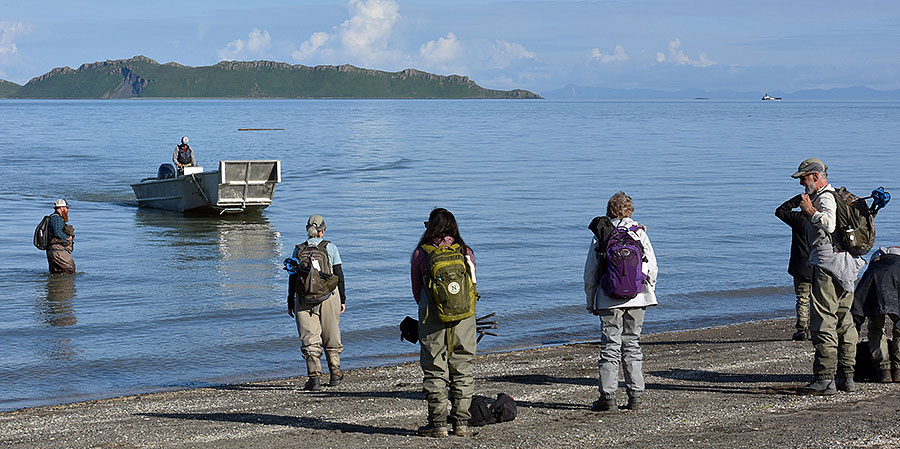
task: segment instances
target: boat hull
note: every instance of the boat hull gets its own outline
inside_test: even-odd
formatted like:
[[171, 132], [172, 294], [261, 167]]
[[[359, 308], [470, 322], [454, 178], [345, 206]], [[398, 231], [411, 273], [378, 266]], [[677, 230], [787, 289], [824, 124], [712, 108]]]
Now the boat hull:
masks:
[[218, 171], [191, 174], [167, 179], [147, 179], [131, 185], [139, 206], [178, 212], [222, 213], [249, 213], [261, 210], [269, 206], [272, 202], [276, 186], [281, 180], [281, 162], [276, 160], [263, 160], [259, 161], [220, 161]]

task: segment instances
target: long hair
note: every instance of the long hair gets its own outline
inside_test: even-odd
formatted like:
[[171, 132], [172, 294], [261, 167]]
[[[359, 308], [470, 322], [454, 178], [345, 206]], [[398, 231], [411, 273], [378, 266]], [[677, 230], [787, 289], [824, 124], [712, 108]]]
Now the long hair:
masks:
[[436, 208], [430, 213], [426, 229], [419, 241], [416, 248], [426, 243], [430, 244], [436, 239], [440, 239], [446, 236], [453, 237], [454, 241], [459, 244], [462, 248], [466, 248], [467, 246], [460, 235], [457, 223], [453, 214], [449, 211], [443, 208]]

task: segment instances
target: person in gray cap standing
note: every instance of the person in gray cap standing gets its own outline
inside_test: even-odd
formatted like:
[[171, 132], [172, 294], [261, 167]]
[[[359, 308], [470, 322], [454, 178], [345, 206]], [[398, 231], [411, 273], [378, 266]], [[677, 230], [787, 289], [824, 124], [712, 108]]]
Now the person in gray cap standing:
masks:
[[848, 392], [856, 390], [853, 379], [858, 335], [850, 311], [853, 301], [854, 285], [860, 270], [865, 262], [846, 251], [835, 250], [836, 240], [834, 235], [837, 225], [837, 208], [836, 191], [827, 180], [827, 166], [819, 159], [811, 158], [802, 162], [792, 177], [799, 180], [806, 192], [801, 195], [800, 208], [808, 218], [806, 238], [810, 249], [810, 263], [813, 267], [811, 298], [810, 329], [815, 351], [813, 368], [815, 379], [808, 385], [799, 389], [802, 394], [834, 395], [837, 389]]
[[72, 225], [67, 224], [69, 207], [67, 201], [63, 199], [58, 199], [54, 204], [54, 212], [50, 217], [49, 225], [50, 245], [47, 247], [46, 252], [50, 274], [71, 274], [76, 272], [75, 264], [72, 254], [74, 246], [74, 229]]
[[324, 218], [319, 215], [312, 215], [309, 219], [307, 225], [308, 240], [295, 246], [292, 257], [296, 259], [323, 246], [327, 256], [327, 266], [317, 268], [322, 272], [338, 276], [338, 285], [328, 298], [316, 304], [305, 303], [300, 299], [303, 293], [296, 290], [296, 273], [290, 276], [287, 302], [289, 315], [295, 319], [300, 339], [302, 343], [301, 352], [306, 362], [309, 379], [304, 386], [304, 390], [319, 391], [323, 389], [320, 379], [322, 374], [321, 357], [324, 349], [330, 375], [330, 386], [336, 387], [343, 381], [343, 373], [340, 368], [340, 355], [343, 350], [339, 326], [340, 315], [345, 311], [346, 297], [342, 262], [337, 246], [331, 242], [323, 239], [326, 227]]

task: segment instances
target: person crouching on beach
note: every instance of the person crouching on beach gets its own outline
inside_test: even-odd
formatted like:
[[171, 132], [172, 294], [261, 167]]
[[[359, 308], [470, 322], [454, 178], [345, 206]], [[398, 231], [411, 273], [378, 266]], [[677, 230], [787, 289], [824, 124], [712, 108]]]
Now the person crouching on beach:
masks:
[[[301, 352], [306, 362], [308, 375], [308, 380], [304, 386], [304, 390], [321, 391], [323, 387], [320, 378], [322, 374], [321, 357], [324, 349], [330, 375], [330, 387], [337, 387], [342, 381], [344, 376], [340, 366], [340, 355], [343, 351], [339, 326], [340, 316], [346, 309], [346, 298], [342, 260], [335, 244], [324, 239], [326, 226], [324, 218], [319, 215], [312, 215], [308, 220], [307, 226], [308, 240], [295, 246], [291, 258], [310, 257], [321, 259], [324, 266], [320, 266], [316, 259], [316, 270], [338, 277], [337, 287], [323, 301], [307, 302], [297, 286], [297, 274], [290, 274], [287, 303], [289, 315], [295, 319], [302, 345]], [[326, 256], [314, 255], [316, 251], [321, 251], [323, 246]]]
[[827, 167], [820, 159], [811, 158], [802, 162], [791, 177], [797, 179], [806, 192], [801, 195], [800, 208], [807, 217], [807, 242], [810, 248], [810, 263], [813, 267], [811, 298], [810, 329], [815, 351], [813, 366], [814, 380], [798, 390], [801, 394], [832, 395], [838, 390], [849, 392], [856, 391], [854, 376], [858, 335], [850, 311], [853, 301], [854, 286], [860, 270], [865, 263], [863, 259], [848, 252], [834, 249], [837, 242], [837, 193], [828, 180]]
[[62, 199], [58, 199], [54, 204], [54, 212], [51, 216], [49, 223], [50, 244], [47, 248], [46, 251], [50, 274], [71, 274], [76, 272], [75, 264], [72, 254], [74, 247], [74, 230], [73, 226], [68, 224], [68, 216], [69, 206], [66, 200]]
[[473, 370], [476, 351], [476, 328], [475, 303], [477, 299], [474, 254], [461, 238], [455, 218], [447, 209], [435, 208], [425, 223], [426, 229], [411, 257], [411, 280], [413, 297], [418, 305], [420, 353], [420, 360], [423, 373], [423, 388], [427, 405], [427, 424], [416, 431], [420, 436], [435, 437], [448, 437], [448, 417], [453, 426], [453, 433], [458, 436], [468, 436], [469, 410], [474, 390]]
[[587, 256], [584, 271], [584, 283], [588, 312], [600, 317], [601, 327], [601, 350], [598, 364], [600, 398], [591, 405], [593, 411], [618, 411], [616, 393], [619, 381], [619, 364], [624, 364], [624, 375], [628, 400], [626, 409], [640, 409], [645, 385], [642, 372], [642, 354], [639, 343], [646, 307], [656, 305], [655, 287], [658, 271], [657, 260], [644, 226], [631, 218], [634, 211], [632, 199], [620, 190], [608, 200], [606, 216], [595, 218], [589, 227], [596, 231]]

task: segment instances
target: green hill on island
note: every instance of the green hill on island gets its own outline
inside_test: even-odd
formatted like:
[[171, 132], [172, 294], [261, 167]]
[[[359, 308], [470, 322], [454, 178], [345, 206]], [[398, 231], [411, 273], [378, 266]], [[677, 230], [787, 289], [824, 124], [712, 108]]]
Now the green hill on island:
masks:
[[0, 80], [0, 98], [4, 98], [9, 96], [13, 94], [17, 90], [22, 87], [17, 84], [3, 80]]
[[452, 98], [525, 99], [542, 97], [525, 90], [500, 91], [482, 88], [465, 76], [452, 75], [444, 76], [408, 69], [398, 72], [388, 72], [354, 67], [349, 65], [312, 67], [268, 61], [224, 61], [212, 66], [193, 67], [172, 63], [161, 64], [145, 56], [138, 56], [125, 60], [113, 60], [84, 64], [77, 69], [67, 67], [57, 68], [31, 80], [23, 86], [0, 81], [0, 97], [16, 98], [70, 99], [173, 98]]

